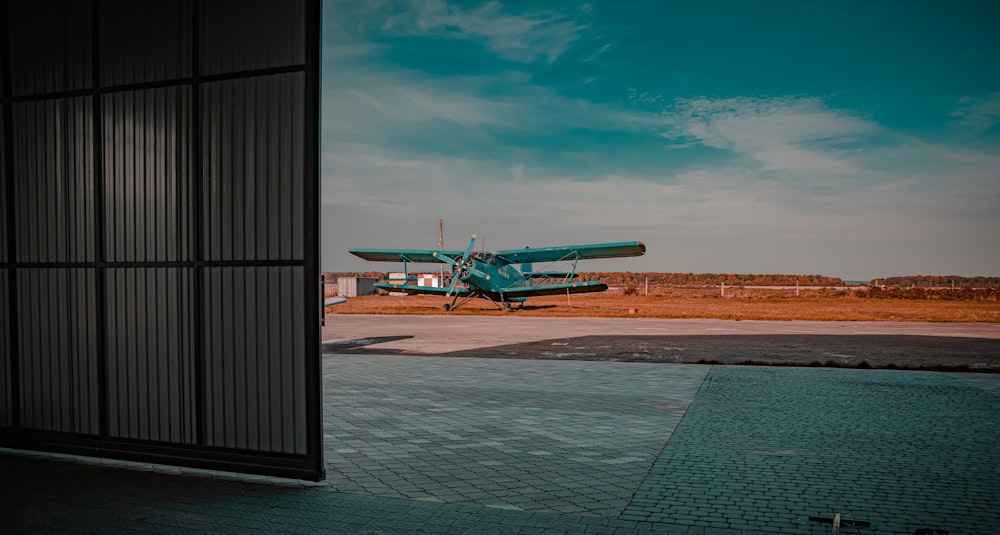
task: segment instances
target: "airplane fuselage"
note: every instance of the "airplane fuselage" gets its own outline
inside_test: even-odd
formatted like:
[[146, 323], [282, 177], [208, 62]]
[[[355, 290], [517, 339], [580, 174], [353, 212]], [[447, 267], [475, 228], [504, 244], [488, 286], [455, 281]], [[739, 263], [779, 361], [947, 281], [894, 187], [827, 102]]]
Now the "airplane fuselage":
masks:
[[[471, 287], [475, 287], [487, 292], [494, 292], [501, 294], [508, 289], [530, 286], [530, 281], [516, 268], [509, 264], [498, 261], [493, 254], [485, 253], [478, 253], [470, 256], [467, 262], [471, 264], [474, 270], [469, 270], [466, 276], [461, 276], [460, 266], [455, 266], [455, 271], [459, 273], [460, 279]], [[508, 299], [511, 301], [520, 302], [527, 299]]]

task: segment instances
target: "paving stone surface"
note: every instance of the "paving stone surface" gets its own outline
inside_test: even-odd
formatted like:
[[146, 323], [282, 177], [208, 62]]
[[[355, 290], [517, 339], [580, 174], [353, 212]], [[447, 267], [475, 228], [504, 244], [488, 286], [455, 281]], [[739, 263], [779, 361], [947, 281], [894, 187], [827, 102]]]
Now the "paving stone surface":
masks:
[[253, 483], [223, 474], [196, 473], [176, 474], [116, 466], [6, 451], [0, 455], [0, 534], [156, 534], [189, 533], [234, 534], [256, 533], [361, 535], [426, 534], [566, 535], [585, 534], [632, 535], [647, 533], [683, 534], [688, 530], [650, 522], [499, 509], [473, 505], [454, 504], [323, 491], [315, 487], [283, 483]]
[[440, 502], [474, 504], [506, 509], [618, 517], [656, 459], [709, 371], [709, 367], [632, 363], [528, 361], [426, 357], [327, 355], [324, 359], [327, 476], [331, 490]]
[[764, 533], [822, 533], [810, 517], [833, 517], [838, 511], [846, 519], [870, 522], [871, 527], [850, 532], [912, 534], [921, 529], [945, 530], [951, 533], [995, 533], [1000, 523], [1000, 376], [987, 375], [858, 370], [714, 367], [664, 451], [621, 518], [669, 522], [708, 529], [755, 530]]
[[927, 528], [951, 534], [994, 534], [1000, 518], [1000, 375], [893, 371], [350, 355], [324, 356], [327, 482], [311, 483], [124, 462], [0, 450], [0, 533], [164, 533], [505, 534], [636, 534], [743, 535], [767, 533], [828, 534], [832, 527], [809, 519], [842, 513], [845, 519], [869, 522], [867, 527], [843, 527], [840, 534], [913, 534]]

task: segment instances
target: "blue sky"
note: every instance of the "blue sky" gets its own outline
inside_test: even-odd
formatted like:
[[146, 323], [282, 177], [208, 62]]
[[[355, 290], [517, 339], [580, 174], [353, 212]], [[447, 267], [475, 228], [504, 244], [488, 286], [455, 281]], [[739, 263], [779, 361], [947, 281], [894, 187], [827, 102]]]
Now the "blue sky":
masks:
[[613, 241], [645, 241], [648, 251], [644, 257], [581, 263], [581, 271], [624, 271], [821, 274], [855, 280], [911, 274], [1000, 275], [1000, 125], [1000, 3], [959, 1], [782, 2], [544, 1], [326, 0], [323, 5], [322, 268], [330, 271], [392, 270], [394, 265], [369, 263], [348, 255], [351, 247], [437, 248], [439, 217], [444, 219], [446, 248], [462, 249], [475, 231], [487, 249]]

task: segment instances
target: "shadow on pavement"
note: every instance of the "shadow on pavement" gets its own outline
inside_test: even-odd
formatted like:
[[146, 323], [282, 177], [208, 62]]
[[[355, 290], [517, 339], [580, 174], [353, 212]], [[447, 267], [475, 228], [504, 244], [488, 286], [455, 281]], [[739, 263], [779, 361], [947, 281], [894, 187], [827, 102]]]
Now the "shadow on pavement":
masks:
[[[335, 341], [322, 344], [322, 353], [328, 353], [348, 352], [353, 353], [355, 349], [370, 345], [395, 341], [413, 338], [414, 336], [406, 335], [404, 336], [390, 336], [376, 337], [348, 340]], [[378, 354], [386, 354], [385, 349]]]

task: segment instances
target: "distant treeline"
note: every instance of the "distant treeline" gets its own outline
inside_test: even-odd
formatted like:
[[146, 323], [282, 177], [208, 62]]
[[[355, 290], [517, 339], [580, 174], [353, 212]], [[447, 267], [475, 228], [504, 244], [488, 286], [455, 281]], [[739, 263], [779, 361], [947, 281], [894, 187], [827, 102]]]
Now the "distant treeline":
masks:
[[989, 277], [931, 276], [917, 275], [915, 276], [897, 276], [881, 278], [872, 280], [872, 286], [908, 288], [1000, 288], [1000, 277]]
[[[733, 287], [742, 286], [793, 286], [797, 283], [802, 286], [845, 286], [844, 282], [841, 278], [818, 275], [752, 274], [714, 274], [631, 272], [587, 272], [578, 274], [581, 280], [600, 280], [611, 286], [644, 285], [647, 281], [651, 286], [718, 286], [722, 284]], [[387, 274], [380, 272], [338, 272], [332, 274], [334, 278], [345, 277], [362, 277], [382, 280], [387, 278]]]
[[327, 279], [331, 278], [335, 280], [339, 278], [347, 277], [370, 278], [378, 280], [386, 280], [388, 277], [388, 273], [383, 272], [366, 271], [368, 272], [325, 272], [324, 275]]
[[956, 285], [956, 288], [944, 287], [933, 287], [929, 288], [919, 287], [885, 286], [873, 286], [862, 289], [855, 295], [861, 298], [884, 299], [929, 300], [966, 301], [1000, 301], [1000, 287], [961, 287]]
[[641, 273], [624, 272], [591, 272], [580, 274], [586, 280], [600, 280], [612, 286], [643, 285], [647, 283], [654, 286], [719, 286], [723, 284], [733, 287], [742, 286], [793, 286], [797, 284], [803, 286], [845, 286], [842, 278], [817, 275], [757, 274], [665, 273], [645, 272]]

